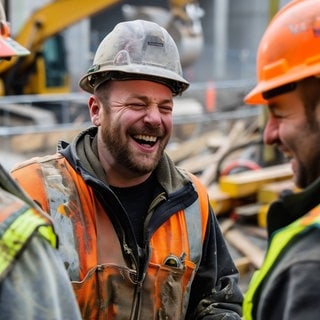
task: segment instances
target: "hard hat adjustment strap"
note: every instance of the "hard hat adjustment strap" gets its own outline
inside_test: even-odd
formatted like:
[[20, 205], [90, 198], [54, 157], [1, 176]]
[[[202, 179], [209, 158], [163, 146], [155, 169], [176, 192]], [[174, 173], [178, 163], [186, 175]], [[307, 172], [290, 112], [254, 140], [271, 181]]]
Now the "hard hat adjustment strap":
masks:
[[297, 86], [297, 82], [292, 82], [275, 88], [262, 93], [263, 98], [266, 100], [273, 98], [279, 95], [287, 93], [295, 90]]

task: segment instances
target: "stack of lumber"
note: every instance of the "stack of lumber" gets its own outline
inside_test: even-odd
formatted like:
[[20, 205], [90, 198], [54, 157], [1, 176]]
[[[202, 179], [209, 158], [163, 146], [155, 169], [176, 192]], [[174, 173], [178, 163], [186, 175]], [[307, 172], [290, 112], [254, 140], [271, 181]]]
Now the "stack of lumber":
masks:
[[[253, 271], [260, 267], [263, 261], [267, 245], [266, 216], [269, 205], [280, 196], [282, 192], [287, 191], [294, 192], [299, 191], [295, 188], [292, 178], [292, 171], [289, 163], [280, 163], [231, 174], [217, 176], [219, 166], [228, 165], [224, 158], [230, 150], [238, 145], [244, 144], [257, 139], [257, 123], [248, 124], [244, 121], [238, 120], [231, 126], [228, 135], [223, 135], [215, 131], [207, 132], [202, 135], [180, 143], [167, 151], [177, 165], [197, 175], [207, 188], [210, 202], [221, 225], [221, 229], [233, 255], [242, 279], [245, 279], [244, 290]], [[241, 156], [240, 152], [236, 153], [233, 157]], [[226, 162], [224, 165], [222, 160]]]
[[[281, 163], [266, 167], [258, 166], [253, 170], [247, 170], [237, 173], [225, 175], [218, 175], [223, 165], [227, 166], [228, 162], [241, 157], [242, 153], [236, 152], [227, 158], [226, 156], [230, 151], [240, 145], [244, 145], [250, 148], [250, 141], [257, 141], [259, 123], [254, 121], [249, 124], [244, 120], [236, 120], [230, 127], [228, 134], [224, 135], [218, 130], [213, 130], [188, 140], [179, 143], [175, 143], [173, 147], [168, 148], [167, 152], [177, 165], [198, 176], [199, 178], [207, 188], [211, 203], [217, 215], [221, 215], [236, 211], [240, 215], [252, 215], [256, 210], [257, 218], [259, 213], [263, 217], [268, 206], [274, 200], [285, 190], [294, 190], [291, 167], [289, 163]], [[259, 224], [261, 226], [266, 226], [261, 217]], [[225, 165], [222, 160], [226, 161]], [[245, 152], [245, 148], [241, 152]]]

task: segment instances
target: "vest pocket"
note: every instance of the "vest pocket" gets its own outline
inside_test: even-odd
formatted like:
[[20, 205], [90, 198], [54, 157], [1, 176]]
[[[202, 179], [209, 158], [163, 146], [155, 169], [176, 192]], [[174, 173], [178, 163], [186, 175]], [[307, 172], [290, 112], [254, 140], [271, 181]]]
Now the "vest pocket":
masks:
[[131, 312], [133, 297], [136, 284], [131, 280], [135, 277], [135, 272], [125, 267], [119, 267], [115, 265], [99, 265], [89, 271], [84, 279], [80, 282], [72, 282], [73, 288], [79, 303], [82, 317], [84, 319], [99, 319], [104, 320], [119, 319], [128, 320]]
[[160, 320], [165, 319], [170, 320], [183, 319], [187, 308], [187, 302], [189, 297], [191, 284], [194, 276], [196, 265], [190, 261], [184, 261], [184, 267], [182, 268], [173, 267], [165, 265], [150, 264], [148, 277], [150, 282], [152, 282], [154, 287], [154, 294], [156, 313], [156, 317], [153, 319], [158, 319]]
[[[111, 320], [115, 319], [128, 320], [130, 316], [133, 305], [134, 297], [138, 284], [133, 281], [136, 272], [125, 267], [119, 267], [115, 265], [110, 264], [106, 265], [101, 265], [91, 269], [86, 276], [81, 282], [72, 282], [73, 288], [78, 300], [83, 319], [106, 319]], [[183, 269], [151, 263], [141, 288], [139, 309], [142, 319], [173, 320], [183, 319], [186, 311], [190, 288], [194, 274], [195, 264], [189, 261], [185, 261]]]

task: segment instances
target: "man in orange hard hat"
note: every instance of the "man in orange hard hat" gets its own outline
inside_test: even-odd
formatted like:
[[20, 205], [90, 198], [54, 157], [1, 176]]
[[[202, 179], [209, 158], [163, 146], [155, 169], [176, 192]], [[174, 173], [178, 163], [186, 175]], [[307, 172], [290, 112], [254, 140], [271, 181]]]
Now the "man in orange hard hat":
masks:
[[320, 11], [320, 0], [296, 0], [290, 2], [277, 13], [268, 26], [261, 40], [257, 57], [257, 71], [258, 83], [245, 98], [245, 103], [266, 105], [269, 114], [264, 131], [265, 144], [274, 145], [290, 160], [296, 185], [303, 190], [295, 194], [287, 194], [271, 205], [267, 220], [268, 224], [269, 244], [265, 260], [262, 267], [254, 276], [245, 297], [243, 308], [245, 320], [291, 319], [295, 320], [320, 319], [320, 306], [319, 302], [320, 290], [320, 178]]
[[[42, 320], [53, 319], [81, 319], [79, 309], [63, 263], [56, 250], [58, 240], [50, 219], [18, 186], [0, 164], [0, 315], [1, 319], [38, 319]], [[26, 55], [29, 51], [10, 38], [9, 28], [5, 18], [3, 7], [0, 2], [0, 60], [9, 59], [13, 56]]]

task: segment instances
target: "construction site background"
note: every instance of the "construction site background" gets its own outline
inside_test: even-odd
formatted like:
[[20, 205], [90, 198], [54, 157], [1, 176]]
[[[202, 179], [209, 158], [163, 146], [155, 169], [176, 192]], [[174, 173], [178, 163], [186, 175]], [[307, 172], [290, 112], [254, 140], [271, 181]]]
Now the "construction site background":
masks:
[[[97, 9], [89, 13], [86, 6], [93, 6], [89, 1], [76, 0], [79, 17], [72, 17], [75, 1], [11, 0], [3, 1], [13, 30], [12, 37], [21, 35], [23, 41], [31, 41], [38, 36], [39, 41], [29, 48], [35, 51], [34, 59], [14, 61], [9, 68], [0, 70], [4, 88], [0, 103], [0, 156], [2, 164], [9, 170], [16, 163], [34, 156], [53, 153], [58, 140], [70, 141], [78, 132], [91, 125], [87, 108], [88, 95], [79, 89], [78, 80], [90, 65], [98, 43], [119, 21], [138, 18], [148, 19], [170, 27], [183, 59], [183, 72], [192, 85], [183, 96], [175, 98], [174, 119], [174, 132], [167, 151], [177, 164], [196, 174], [208, 188], [209, 196], [240, 272], [244, 291], [253, 271], [261, 265], [267, 243], [265, 215], [269, 204], [285, 191], [295, 191], [291, 181], [291, 171], [286, 162], [274, 149], [264, 147], [261, 139], [265, 114], [263, 108], [244, 106], [243, 97], [255, 83], [255, 61], [257, 46], [268, 22], [275, 12], [288, 1], [241, 0], [159, 1], [107, 1], [100, 0], [95, 2]], [[54, 7], [45, 7], [51, 3], [63, 3], [64, 11], [53, 15]], [[36, 26], [28, 36], [20, 34], [28, 22]], [[53, 44], [62, 46], [56, 55]], [[191, 30], [197, 35], [193, 38], [187, 33]], [[55, 37], [58, 42], [51, 42], [51, 34]], [[189, 4], [197, 6], [190, 11]], [[47, 8], [40, 14], [37, 10]], [[70, 7], [65, 6], [70, 1]], [[47, 56], [44, 60], [44, 50]]]

